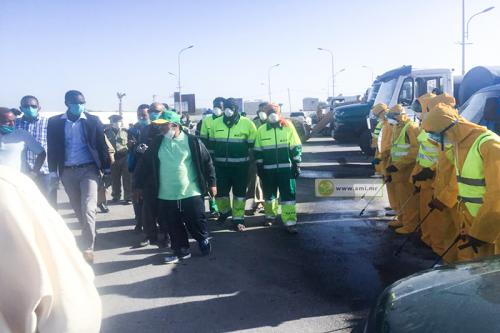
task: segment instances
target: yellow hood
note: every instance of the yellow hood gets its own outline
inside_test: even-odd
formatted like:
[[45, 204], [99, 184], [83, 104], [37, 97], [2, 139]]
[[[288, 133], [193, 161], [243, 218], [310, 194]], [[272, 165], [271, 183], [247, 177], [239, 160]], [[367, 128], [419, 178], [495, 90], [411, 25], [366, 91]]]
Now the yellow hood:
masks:
[[403, 123], [409, 120], [409, 119], [404, 108], [403, 108], [401, 104], [396, 104], [396, 105], [389, 109], [389, 110], [386, 116], [388, 118], [392, 118], [396, 119], [399, 123]]
[[453, 107], [455, 107], [456, 103], [455, 98], [447, 93], [442, 93], [444, 94], [438, 95], [436, 96], [429, 101], [427, 105], [428, 111], [432, 111], [438, 104], [444, 104]]
[[378, 103], [372, 107], [371, 112], [374, 116], [378, 117], [382, 114], [387, 112], [388, 108], [388, 106], [384, 103]]
[[449, 129], [445, 134], [450, 141], [455, 142], [460, 142], [470, 134], [474, 130], [487, 130], [482, 126], [478, 125], [467, 120], [459, 115], [456, 109], [449, 105], [442, 103], [438, 103], [422, 122], [422, 126], [425, 131], [435, 133], [440, 133], [454, 122], [458, 123]]
[[428, 105], [430, 101], [436, 97], [436, 95], [432, 93], [427, 93], [417, 98], [417, 99], [421, 105], [422, 113], [428, 112], [429, 110]]

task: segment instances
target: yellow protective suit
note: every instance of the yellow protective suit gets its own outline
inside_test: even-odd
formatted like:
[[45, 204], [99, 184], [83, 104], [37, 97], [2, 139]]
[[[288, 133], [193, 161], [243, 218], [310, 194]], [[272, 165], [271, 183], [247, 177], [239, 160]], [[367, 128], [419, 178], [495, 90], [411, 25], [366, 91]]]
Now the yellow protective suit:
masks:
[[[431, 233], [431, 242], [433, 251], [440, 256], [454, 242], [460, 230], [464, 234], [464, 230], [461, 226], [457, 207], [458, 187], [454, 162], [453, 146], [451, 145], [446, 147], [445, 151], [440, 150], [439, 157], [436, 167], [436, 173], [433, 184], [433, 197], [441, 202], [446, 207], [441, 211], [436, 210], [431, 214], [436, 217]], [[446, 263], [450, 263], [470, 259], [470, 251], [466, 250], [458, 252], [458, 244], [455, 244], [453, 247], [443, 259]]]
[[[392, 137], [393, 143], [399, 136], [404, 126], [409, 123], [406, 132], [405, 143], [410, 145], [407, 155], [402, 157], [395, 162], [391, 156], [388, 166], [394, 165], [398, 170], [395, 172], [389, 172], [387, 175], [392, 177], [392, 181], [394, 188], [395, 197], [397, 201], [398, 219], [402, 227], [396, 230], [397, 233], [404, 234], [410, 233], [414, 231], [419, 221], [418, 210], [419, 203], [418, 199], [418, 195], [414, 194], [415, 188], [409, 180], [415, 164], [419, 146], [417, 139], [419, 132], [419, 126], [410, 120], [409, 120], [402, 106], [399, 104], [390, 109], [389, 113], [399, 113], [400, 115], [395, 117], [398, 121], [398, 125], [392, 126]], [[395, 149], [393, 144], [391, 150]]]
[[[422, 219], [427, 215], [430, 209], [428, 205], [432, 199], [433, 193], [432, 184], [434, 179], [430, 179], [423, 181], [417, 181], [414, 185], [420, 188], [419, 197], [419, 218]], [[426, 219], [425, 221], [421, 226], [422, 235], [421, 238], [423, 242], [429, 246], [432, 246], [431, 238], [431, 234], [435, 224], [439, 222], [437, 219], [437, 214], [434, 210]], [[428, 93], [421, 96], [417, 99], [421, 105], [422, 113], [422, 118], [428, 111], [428, 104], [430, 100], [436, 97], [436, 94]], [[421, 172], [424, 168], [417, 162], [411, 174], [413, 176]], [[419, 153], [426, 154], [422, 147], [419, 146]], [[419, 129], [419, 134], [424, 130]], [[430, 168], [435, 170], [435, 165]], [[408, 180], [412, 182], [412, 177]]]
[[[382, 122], [382, 127], [378, 135], [372, 135], [371, 147], [375, 149], [375, 158], [382, 160], [380, 156], [381, 144], [378, 144], [381, 142], [382, 138], [383, 129], [386, 123], [385, 114], [388, 109], [387, 105], [383, 103], [377, 103], [371, 110], [372, 115], [378, 118], [379, 123]], [[378, 163], [380, 164], [375, 165], [375, 173], [383, 175], [383, 163]]]
[[[479, 149], [483, 162], [486, 187], [486, 191], [483, 197], [483, 203], [475, 217], [472, 216], [462, 202], [458, 203], [458, 208], [461, 222], [468, 235], [482, 241], [487, 242], [487, 244], [480, 247], [478, 253], [474, 253], [474, 258], [478, 258], [500, 252], [498, 246], [495, 250], [495, 243], [498, 244], [497, 239], [500, 233], [500, 138], [495, 138], [497, 139], [484, 142]], [[439, 103], [435, 107], [429, 114], [423, 122], [423, 126], [426, 131], [436, 133], [440, 133], [453, 122], [457, 120], [457, 124], [449, 129], [445, 134], [446, 138], [451, 141], [454, 147], [456, 166], [461, 170], [470, 148], [478, 137], [486, 131], [484, 127], [474, 124], [459, 116], [454, 109], [443, 103]]]
[[[386, 181], [389, 174], [384, 170], [389, 166], [391, 146], [392, 146], [392, 126], [386, 121], [385, 121], [381, 131], [380, 145], [380, 149], [377, 153], [376, 157], [380, 159], [381, 161], [378, 166], [380, 171]], [[388, 195], [389, 204], [392, 209], [396, 211], [398, 210], [398, 202], [395, 190], [395, 186], [392, 181], [386, 184], [386, 188]]]

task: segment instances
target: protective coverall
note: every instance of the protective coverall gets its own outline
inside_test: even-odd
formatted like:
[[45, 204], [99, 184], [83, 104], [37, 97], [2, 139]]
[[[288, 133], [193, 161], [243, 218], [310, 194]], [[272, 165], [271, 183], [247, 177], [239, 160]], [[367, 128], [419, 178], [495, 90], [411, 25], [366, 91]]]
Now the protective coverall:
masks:
[[381, 148], [381, 137], [383, 128], [386, 123], [385, 114], [388, 109], [387, 105], [383, 103], [378, 103], [371, 109], [371, 113], [370, 118], [377, 118], [378, 120], [377, 124], [372, 134], [371, 148], [375, 149], [375, 157], [372, 163], [374, 166], [376, 173], [383, 174], [382, 164], [381, 163], [382, 161], [380, 152]]
[[[255, 140], [256, 128], [253, 122], [245, 117], [241, 117], [235, 109], [235, 113], [233, 117], [222, 116], [214, 120], [210, 132], [210, 149], [213, 150], [213, 154], [217, 177], [217, 205], [222, 216], [227, 215], [232, 213], [233, 222], [238, 225], [244, 223], [244, 215], [248, 175], [249, 161], [249, 150], [253, 149]], [[232, 189], [233, 199], [232, 209], [229, 195]]]
[[[421, 240], [429, 246], [432, 246], [431, 236], [436, 223], [439, 223], [439, 221], [436, 210], [429, 214], [430, 209], [428, 205], [432, 199], [433, 195], [433, 191], [432, 184], [434, 180], [439, 148], [434, 144], [428, 141], [428, 135], [422, 128], [417, 138], [419, 145], [419, 149], [417, 154], [416, 163], [410, 179], [414, 185], [420, 189], [418, 194], [419, 198], [419, 219], [427, 218], [421, 225], [422, 236]], [[428, 111], [428, 103], [436, 94], [428, 93], [421, 96], [417, 99], [421, 108], [421, 117], [424, 117]]]
[[[212, 115], [203, 119], [202, 122], [200, 132], [200, 138], [203, 143], [204, 143], [213, 159], [214, 159], [213, 151], [211, 147], [210, 140], [210, 133], [213, 122], [218, 118], [216, 115]], [[218, 213], [218, 209], [217, 204], [215, 198], [210, 198], [209, 200], [209, 204], [210, 212], [214, 214]]]
[[[441, 205], [440, 209], [436, 208], [432, 215], [437, 217], [431, 233], [432, 250], [440, 256], [455, 240], [461, 229], [459, 216], [457, 207], [458, 187], [454, 162], [454, 150], [452, 145], [446, 145], [444, 152], [439, 147], [439, 153], [435, 177], [432, 185], [433, 189], [433, 201], [437, 200]], [[469, 255], [473, 252], [469, 250], [458, 251], [458, 242], [448, 252], [443, 259], [447, 263], [451, 263], [470, 259]]]
[[386, 168], [387, 176], [392, 178], [396, 195], [398, 213], [397, 222], [391, 225], [397, 227], [399, 222], [400, 227], [395, 231], [400, 234], [406, 234], [414, 231], [419, 221], [418, 210], [418, 195], [416, 195], [415, 187], [408, 181], [415, 165], [419, 145], [417, 139], [419, 132], [418, 125], [408, 119], [403, 107], [399, 104], [391, 108], [387, 116], [397, 121], [397, 125], [392, 125], [392, 137], [391, 156], [389, 162], [389, 166]]
[[440, 136], [442, 141], [445, 139], [453, 144], [459, 195], [458, 209], [462, 226], [467, 236], [465, 244], [467, 251], [472, 247], [474, 259], [500, 252], [495, 248], [495, 244], [500, 233], [500, 205], [499, 201], [500, 191], [500, 137], [483, 127], [470, 122], [458, 115], [454, 109], [443, 103], [439, 103], [423, 122], [424, 129], [428, 132]]
[[[296, 192], [296, 183], [295, 179], [298, 175], [302, 149], [301, 142], [295, 128], [291, 122], [281, 118], [279, 122], [265, 124], [258, 129], [255, 144], [255, 153], [259, 174], [262, 179], [263, 189], [265, 201], [264, 207], [265, 207], [266, 220], [275, 220], [278, 213], [278, 206], [276, 201], [278, 189], [280, 194], [281, 214], [282, 221], [286, 227], [294, 226], [297, 221], [295, 196]], [[271, 104], [269, 107], [279, 110], [279, 106]]]

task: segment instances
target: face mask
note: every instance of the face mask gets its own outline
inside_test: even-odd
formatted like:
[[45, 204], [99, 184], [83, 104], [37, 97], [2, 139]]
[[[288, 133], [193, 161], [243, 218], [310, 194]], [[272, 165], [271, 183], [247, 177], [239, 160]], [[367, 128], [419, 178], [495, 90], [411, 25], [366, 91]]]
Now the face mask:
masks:
[[398, 125], [398, 121], [394, 119], [390, 118], [387, 120], [389, 124], [394, 126], [397, 125]]
[[140, 119], [139, 121], [138, 119], [138, 124], [141, 125], [145, 125], [143, 126], [149, 125], [150, 121], [149, 123], [149, 119]]
[[224, 115], [229, 118], [230, 118], [234, 115], [234, 111], [228, 108], [227, 107], [224, 111]]
[[171, 140], [173, 139], [175, 135], [175, 131], [173, 129], [169, 129], [169, 130], [165, 135], [164, 133], [164, 138], [168, 139], [166, 140]]
[[37, 118], [38, 114], [38, 108], [33, 107], [29, 106], [31, 107], [21, 107], [21, 110], [26, 118], [30, 119], [34, 119]]
[[265, 122], [267, 119], [267, 114], [264, 112], [259, 112], [258, 117], [259, 115], [259, 119], [263, 122]]
[[85, 111], [85, 105], [83, 104], [69, 104], [69, 110], [70, 114], [71, 114], [78, 117]]
[[441, 141], [441, 136], [440, 134], [432, 133], [428, 133], [428, 139], [434, 142], [439, 144]]
[[271, 123], [276, 123], [278, 122], [280, 118], [278, 114], [276, 113], [271, 113], [268, 117], [268, 121]]
[[5, 135], [9, 134], [13, 132], [15, 128], [14, 126], [4, 125], [0, 125], [0, 133], [4, 134]]
[[151, 121], [153, 121], [157, 120], [160, 116], [161, 113], [159, 112], [153, 112], [149, 114], [149, 117]]
[[213, 114], [217, 117], [221, 116], [223, 113], [222, 109], [217, 107], [216, 106], [213, 110]]

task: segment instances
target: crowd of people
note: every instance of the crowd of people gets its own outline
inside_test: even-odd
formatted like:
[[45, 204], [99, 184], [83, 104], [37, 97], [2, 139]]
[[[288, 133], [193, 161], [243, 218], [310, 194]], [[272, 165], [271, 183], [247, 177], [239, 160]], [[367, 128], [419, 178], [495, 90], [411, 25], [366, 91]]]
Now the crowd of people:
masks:
[[388, 225], [398, 234], [406, 235], [421, 231], [421, 240], [448, 263], [473, 259], [500, 253], [500, 145], [500, 137], [485, 127], [472, 123], [460, 116], [455, 106], [455, 99], [450, 95], [436, 91], [422, 95], [411, 106], [419, 121], [412, 121], [400, 104], [390, 107], [382, 103], [375, 105], [371, 111], [371, 117], [379, 119], [372, 137], [372, 145], [376, 150], [376, 155], [372, 162], [377, 172], [383, 175], [391, 208], [398, 214]]
[[[106, 214], [111, 210], [107, 204], [107, 190], [110, 186], [113, 203], [133, 204], [135, 219], [135, 231], [145, 235], [139, 246], [154, 244], [164, 248], [170, 244], [173, 254], [164, 258], [167, 264], [190, 258], [189, 235], [197, 241], [201, 254], [211, 254], [207, 219], [212, 219], [222, 225], [230, 218], [233, 230], [244, 231], [246, 227], [245, 216], [264, 211], [266, 226], [272, 226], [280, 216], [285, 230], [292, 234], [296, 233], [295, 180], [300, 175], [301, 143], [293, 124], [282, 116], [279, 104], [261, 103], [256, 118], [250, 119], [241, 112], [233, 99], [218, 97], [213, 102], [213, 109], [203, 115], [195, 135], [191, 134], [187, 119], [164, 103], [141, 104], [137, 110], [137, 122], [125, 128], [119, 115], [109, 116], [109, 124], [104, 125], [97, 116], [87, 112], [85, 96], [80, 92], [72, 89], [65, 94], [66, 112], [50, 118], [44, 117], [39, 101], [35, 96], [25, 96], [21, 100], [19, 109], [0, 108], [0, 164], [22, 172], [30, 176], [53, 207], [57, 209], [57, 191], [61, 182], [82, 229], [82, 235], [79, 246], [86, 261], [93, 264], [97, 209]], [[278, 195], [281, 203], [281, 217], [278, 213]], [[205, 212], [205, 199], [210, 209]]]

